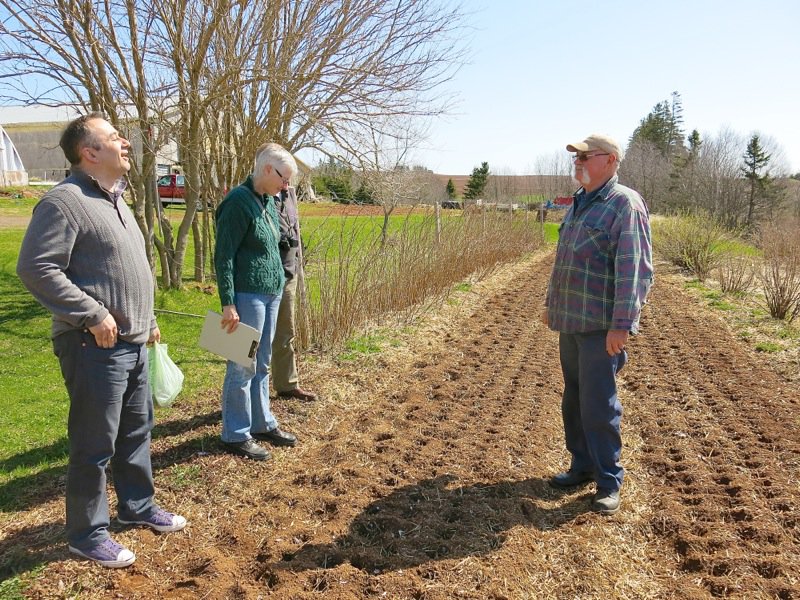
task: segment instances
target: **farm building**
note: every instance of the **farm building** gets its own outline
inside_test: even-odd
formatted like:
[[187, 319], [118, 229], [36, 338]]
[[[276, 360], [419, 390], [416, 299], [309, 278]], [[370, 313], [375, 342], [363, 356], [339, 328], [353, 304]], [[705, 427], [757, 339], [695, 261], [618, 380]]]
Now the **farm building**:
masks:
[[[69, 164], [59, 146], [60, 136], [67, 123], [79, 114], [73, 109], [67, 107], [23, 106], [0, 106], [0, 122], [17, 148], [20, 158], [27, 168], [28, 176], [31, 181], [59, 181], [65, 177], [69, 169]], [[177, 149], [175, 143], [167, 143], [158, 154], [159, 174], [170, 173], [170, 168], [178, 162]], [[122, 131], [123, 135], [131, 141], [135, 152], [141, 149], [141, 132], [134, 128], [128, 131]]]

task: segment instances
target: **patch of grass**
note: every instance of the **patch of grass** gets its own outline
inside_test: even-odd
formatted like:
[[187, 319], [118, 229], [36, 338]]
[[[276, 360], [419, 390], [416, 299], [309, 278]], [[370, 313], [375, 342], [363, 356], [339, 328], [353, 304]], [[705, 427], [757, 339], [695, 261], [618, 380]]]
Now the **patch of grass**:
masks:
[[345, 349], [347, 350], [339, 355], [339, 359], [345, 361], [350, 361], [355, 360], [363, 356], [367, 356], [381, 352], [383, 348], [382, 344], [387, 341], [384, 335], [371, 334], [354, 338], [345, 343]]
[[720, 310], [729, 311], [737, 309], [735, 305], [725, 300], [725, 296], [722, 292], [714, 290], [708, 290], [703, 295], [709, 302], [709, 306]]
[[202, 480], [203, 472], [200, 465], [177, 465], [161, 476], [165, 478], [165, 483], [170, 486], [173, 490], [181, 490], [197, 484]]
[[773, 353], [778, 352], [782, 350], [781, 346], [776, 343], [770, 342], [760, 342], [755, 345], [755, 350], [758, 352], [769, 353]]
[[5, 600], [24, 600], [23, 590], [24, 592], [24, 586], [19, 576], [14, 576], [0, 582], [0, 599]]
[[709, 289], [704, 285], [704, 283], [697, 279], [693, 279], [685, 283], [685, 287], [690, 289], [705, 290]]
[[471, 291], [472, 287], [473, 287], [471, 283], [465, 282], [460, 282], [454, 286], [454, 290], [458, 292], [467, 292]]
[[787, 340], [791, 340], [800, 339], [800, 330], [795, 329], [790, 327], [785, 326], [777, 332], [777, 337], [780, 339]]
[[557, 243], [558, 239], [558, 231], [560, 224], [558, 223], [544, 222], [544, 236], [545, 242], [549, 244], [553, 244]]

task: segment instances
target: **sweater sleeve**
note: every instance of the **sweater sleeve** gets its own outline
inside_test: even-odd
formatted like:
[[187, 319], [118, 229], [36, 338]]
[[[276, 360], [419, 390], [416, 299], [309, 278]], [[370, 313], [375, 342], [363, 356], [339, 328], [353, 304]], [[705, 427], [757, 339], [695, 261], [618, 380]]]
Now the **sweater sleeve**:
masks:
[[102, 322], [109, 313], [104, 305], [88, 295], [70, 280], [67, 274], [73, 249], [78, 235], [77, 228], [56, 205], [48, 201], [42, 201], [35, 208], [29, 225], [22, 242], [17, 265], [17, 274], [24, 285], [37, 300], [57, 318], [77, 327], [90, 327]]
[[236, 196], [231, 196], [225, 200], [217, 216], [217, 235], [215, 253], [215, 265], [219, 294], [222, 306], [234, 304], [235, 287], [234, 282], [235, 261], [237, 252], [251, 224], [251, 220], [242, 207]]

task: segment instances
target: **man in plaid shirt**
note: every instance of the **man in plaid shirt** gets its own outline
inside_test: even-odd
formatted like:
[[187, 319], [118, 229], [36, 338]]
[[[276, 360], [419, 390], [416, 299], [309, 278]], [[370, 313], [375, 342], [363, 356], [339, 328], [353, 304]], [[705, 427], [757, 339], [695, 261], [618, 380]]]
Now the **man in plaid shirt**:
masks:
[[582, 186], [577, 192], [560, 228], [556, 258], [546, 295], [546, 305], [541, 321], [559, 333], [560, 360], [565, 384], [562, 400], [562, 412], [567, 450], [571, 453], [570, 469], [553, 477], [550, 484], [563, 489], [595, 480], [597, 489], [592, 501], [593, 510], [605, 514], [615, 514], [619, 509], [624, 470], [619, 462], [621, 450], [620, 424], [622, 408], [617, 395], [616, 375], [627, 359], [625, 347], [629, 334], [637, 333], [640, 313], [653, 280], [648, 206], [637, 192], [618, 183], [617, 171], [624, 154], [615, 140], [595, 133], [581, 142], [567, 145], [567, 151], [574, 152], [575, 178]]

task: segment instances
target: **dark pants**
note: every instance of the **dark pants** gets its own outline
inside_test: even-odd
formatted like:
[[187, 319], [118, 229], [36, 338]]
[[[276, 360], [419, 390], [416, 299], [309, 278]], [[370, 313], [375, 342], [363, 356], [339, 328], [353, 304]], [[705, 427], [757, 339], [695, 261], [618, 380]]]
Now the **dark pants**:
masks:
[[617, 397], [616, 372], [623, 367], [626, 357], [625, 353], [609, 356], [606, 350], [606, 331], [575, 334], [561, 333], [559, 338], [560, 358], [565, 385], [562, 400], [562, 415], [564, 423], [566, 446], [572, 457], [571, 470], [593, 473], [598, 489], [619, 490], [623, 481], [624, 470], [619, 462], [621, 450], [620, 422], [622, 414], [622, 407]]
[[67, 535], [70, 545], [80, 549], [86, 549], [107, 539], [110, 520], [106, 487], [106, 466], [111, 462], [114, 485], [118, 501], [118, 516], [130, 521], [148, 516], [154, 509], [153, 499], [154, 489], [150, 456], [150, 434], [153, 424], [153, 405], [148, 379], [146, 346], [119, 341], [112, 349], [99, 348], [89, 330], [76, 330], [59, 335], [53, 341], [70, 399], [68, 426], [70, 453], [66, 489], [66, 517]]

